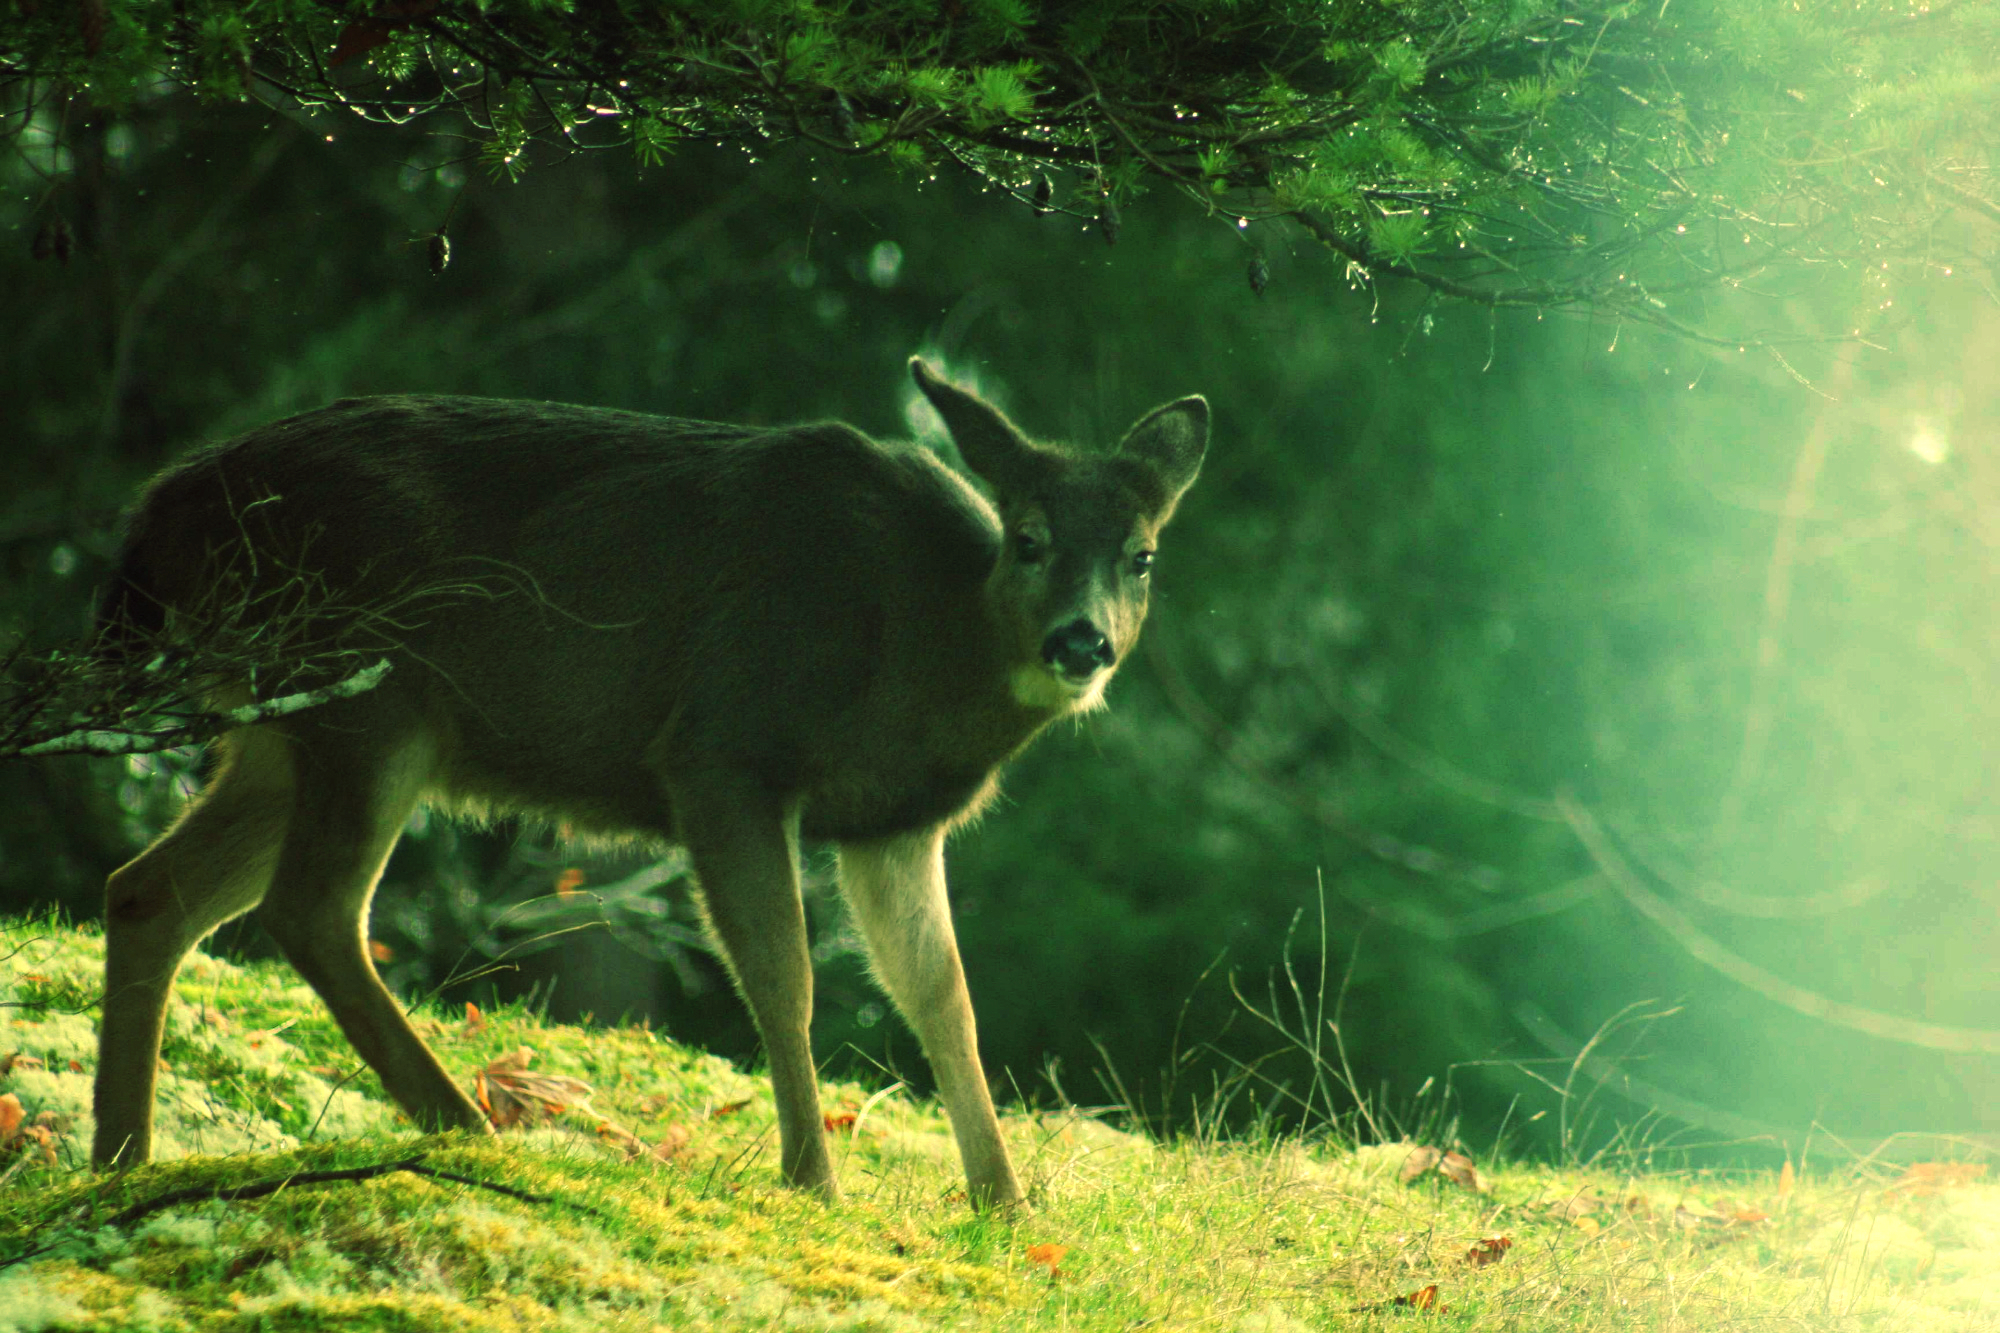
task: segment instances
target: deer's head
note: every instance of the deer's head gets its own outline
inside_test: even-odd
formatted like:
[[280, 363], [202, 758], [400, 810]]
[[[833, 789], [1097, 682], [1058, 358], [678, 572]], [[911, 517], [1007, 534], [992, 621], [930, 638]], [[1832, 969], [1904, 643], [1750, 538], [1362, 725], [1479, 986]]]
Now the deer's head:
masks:
[[941, 415], [967, 465], [990, 488], [1004, 527], [1004, 548], [987, 584], [988, 605], [1010, 641], [1010, 687], [1018, 703], [1062, 713], [1098, 707], [1105, 684], [1136, 642], [1147, 609], [1150, 572], [1159, 533], [1198, 474], [1208, 439], [1208, 406], [1199, 395], [1180, 399], [1145, 414], [1110, 453], [1096, 454], [1030, 440], [985, 400], [944, 380], [919, 358], [910, 365], [918, 387]]

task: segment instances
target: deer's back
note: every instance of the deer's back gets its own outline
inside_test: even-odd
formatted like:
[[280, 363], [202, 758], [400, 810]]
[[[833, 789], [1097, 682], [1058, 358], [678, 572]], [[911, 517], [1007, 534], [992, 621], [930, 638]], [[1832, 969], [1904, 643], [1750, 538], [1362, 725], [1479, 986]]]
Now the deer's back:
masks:
[[806, 801], [808, 826], [829, 835], [884, 831], [946, 816], [971, 797], [995, 762], [1027, 736], [1018, 718], [995, 717], [971, 684], [992, 673], [978, 593], [998, 547], [997, 521], [981, 499], [926, 452], [881, 445], [838, 423], [764, 430], [580, 407], [460, 398], [353, 399], [269, 426], [197, 456], [160, 478], [135, 513], [124, 560], [126, 578], [170, 606], [192, 605], [221, 560], [248, 540], [265, 583], [307, 572], [340, 604], [398, 607], [381, 632], [398, 667], [377, 691], [287, 723], [308, 752], [422, 734], [436, 750], [438, 792], [467, 801], [544, 810], [605, 830], [670, 833], [659, 778], [715, 765], [745, 770]]

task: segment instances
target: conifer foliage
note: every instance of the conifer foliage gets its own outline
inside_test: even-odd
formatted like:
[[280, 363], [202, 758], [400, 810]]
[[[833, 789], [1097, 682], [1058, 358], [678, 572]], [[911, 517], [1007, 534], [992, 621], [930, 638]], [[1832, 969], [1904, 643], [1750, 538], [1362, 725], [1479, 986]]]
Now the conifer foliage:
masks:
[[883, 156], [919, 175], [970, 171], [1035, 211], [1066, 211], [1114, 243], [1133, 195], [1166, 187], [1245, 235], [1251, 286], [1263, 291], [1270, 222], [1304, 229], [1361, 280], [1388, 274], [1480, 305], [1591, 309], [1693, 332], [1716, 327], [1715, 293], [1745, 286], [1790, 296], [1801, 280], [1860, 281], [1882, 301], [1899, 271], [1959, 264], [1991, 247], [1981, 230], [2000, 217], [1991, 153], [2000, 88], [2000, 7], [1963, 0], [1648, 0], [690, 0], [12, 0], [0, 21], [0, 96], [8, 140], [59, 179], [62, 135], [80, 99], [111, 113], [180, 87], [206, 97], [344, 109], [369, 120], [434, 120], [440, 133], [468, 134], [488, 169], [507, 178], [556, 153], [610, 149], [656, 163], [687, 141], [735, 141], [753, 152], [802, 141], [830, 158]]

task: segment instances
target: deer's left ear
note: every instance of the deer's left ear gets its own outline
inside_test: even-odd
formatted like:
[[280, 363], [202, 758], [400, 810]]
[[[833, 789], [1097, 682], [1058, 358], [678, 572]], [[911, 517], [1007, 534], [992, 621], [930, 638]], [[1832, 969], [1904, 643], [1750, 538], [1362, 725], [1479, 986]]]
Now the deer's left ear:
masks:
[[1117, 455], [1146, 463], [1158, 474], [1168, 497], [1165, 509], [1169, 514], [1182, 494], [1193, 484], [1199, 474], [1209, 438], [1209, 406], [1199, 395], [1183, 398], [1154, 409], [1136, 423], [1117, 447]]

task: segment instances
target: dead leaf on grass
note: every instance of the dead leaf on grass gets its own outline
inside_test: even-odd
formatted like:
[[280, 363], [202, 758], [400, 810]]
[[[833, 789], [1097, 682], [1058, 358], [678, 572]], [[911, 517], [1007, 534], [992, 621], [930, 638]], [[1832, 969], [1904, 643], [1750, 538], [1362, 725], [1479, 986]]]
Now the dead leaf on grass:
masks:
[[61, 1116], [56, 1111], [46, 1110], [38, 1114], [31, 1123], [27, 1120], [25, 1110], [15, 1093], [0, 1094], [0, 1158], [16, 1158], [0, 1174], [0, 1181], [4, 1181], [32, 1161], [39, 1160], [44, 1166], [55, 1167], [58, 1163], [57, 1149], [65, 1127]]
[[648, 1158], [663, 1162], [670, 1160], [686, 1147], [692, 1136], [685, 1126], [670, 1126], [665, 1136], [655, 1143], [650, 1145], [627, 1129], [610, 1122], [604, 1122], [595, 1127], [598, 1137], [628, 1160]]
[[1489, 1186], [1470, 1159], [1462, 1154], [1455, 1152], [1446, 1152], [1438, 1165], [1439, 1172], [1454, 1183], [1478, 1193], [1485, 1193]]
[[1564, 1220], [1575, 1221], [1586, 1217], [1613, 1202], [1605, 1196], [1590, 1190], [1581, 1190], [1564, 1198], [1550, 1200], [1540, 1206]]
[[1726, 1216], [1702, 1205], [1698, 1202], [1684, 1200], [1677, 1204], [1672, 1217], [1673, 1227], [1682, 1230], [1699, 1230], [1707, 1227], [1724, 1225], [1729, 1220]]
[[737, 1114], [749, 1105], [753, 1099], [747, 1097], [738, 1100], [716, 1106], [710, 1111], [710, 1119], [720, 1119]]
[[1420, 1144], [1413, 1149], [1400, 1170], [1400, 1178], [1406, 1184], [1414, 1182], [1433, 1170], [1455, 1184], [1478, 1193], [1486, 1193], [1488, 1185], [1471, 1160], [1463, 1154]]
[[1417, 1145], [1409, 1154], [1402, 1166], [1399, 1175], [1403, 1183], [1410, 1183], [1436, 1166], [1443, 1156], [1442, 1150], [1426, 1145]]
[[518, 1124], [546, 1120], [573, 1108], [586, 1110], [593, 1088], [586, 1082], [571, 1077], [528, 1072], [527, 1066], [535, 1054], [531, 1048], [523, 1047], [494, 1059], [475, 1075], [475, 1099], [496, 1129], [504, 1130]]
[[1927, 1197], [1947, 1189], [1965, 1186], [1982, 1178], [1987, 1170], [1984, 1163], [1960, 1162], [1925, 1162], [1912, 1164], [1884, 1192], [1892, 1197]]
[[1450, 1310], [1439, 1298], [1438, 1284], [1431, 1284], [1385, 1301], [1352, 1307], [1355, 1313], [1403, 1310], [1412, 1310], [1433, 1314], [1443, 1314]]
[[1044, 1243], [1028, 1247], [1024, 1255], [1030, 1263], [1044, 1267], [1052, 1280], [1063, 1276], [1058, 1265], [1068, 1252], [1068, 1247], [1055, 1243]]

